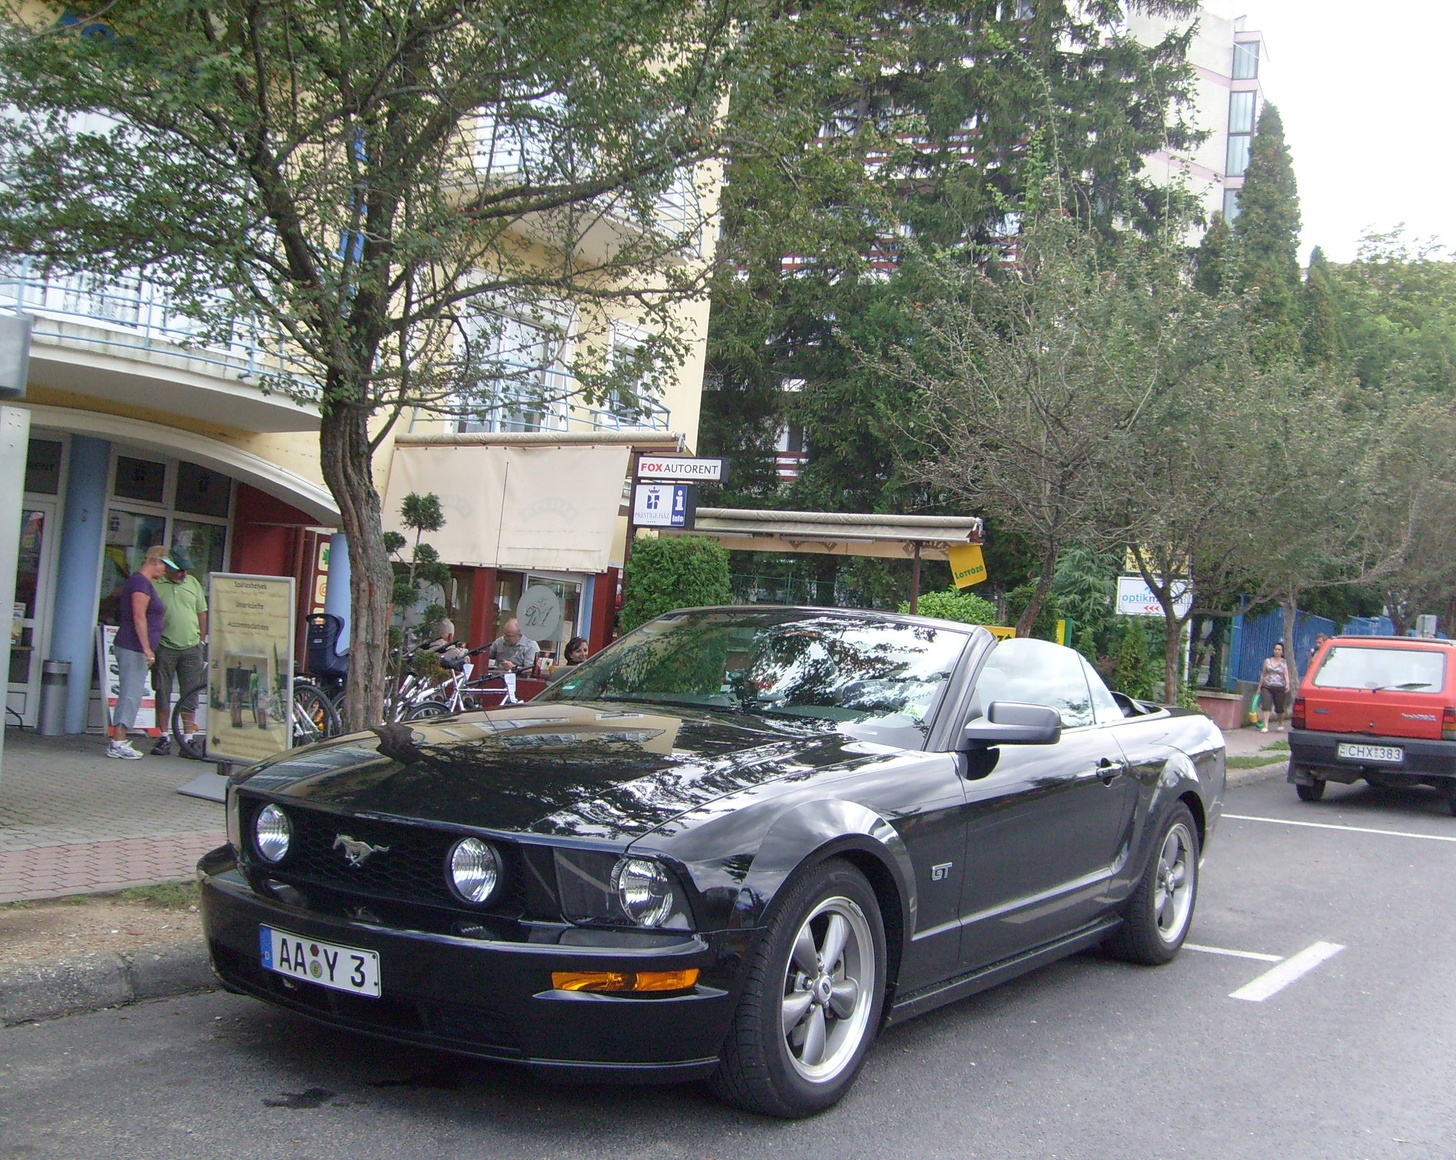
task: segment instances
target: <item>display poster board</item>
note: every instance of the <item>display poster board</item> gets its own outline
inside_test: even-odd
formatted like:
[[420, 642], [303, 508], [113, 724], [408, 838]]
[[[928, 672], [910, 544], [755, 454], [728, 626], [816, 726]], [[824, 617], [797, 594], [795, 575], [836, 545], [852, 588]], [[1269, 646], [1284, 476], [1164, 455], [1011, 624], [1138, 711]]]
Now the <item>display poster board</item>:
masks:
[[219, 573], [211, 573], [209, 590], [208, 707], [208, 758], [252, 764], [291, 746], [291, 725], [295, 592], [293, 578]]
[[[97, 625], [97, 670], [101, 675], [100, 685], [105, 701], [106, 711], [105, 718], [108, 725], [113, 725], [119, 697], [119, 668], [112, 648], [119, 628], [114, 625]], [[157, 728], [155, 698], [151, 680], [149, 675], [144, 688], [144, 692], [134, 725], [134, 729], [152, 731]]]

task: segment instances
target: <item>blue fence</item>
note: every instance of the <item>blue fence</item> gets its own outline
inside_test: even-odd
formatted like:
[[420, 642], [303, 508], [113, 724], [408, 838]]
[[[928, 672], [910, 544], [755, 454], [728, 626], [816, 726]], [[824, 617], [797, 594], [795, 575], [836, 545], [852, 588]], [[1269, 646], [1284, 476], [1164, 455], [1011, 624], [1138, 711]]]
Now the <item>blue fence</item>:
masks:
[[[1229, 668], [1228, 687], [1232, 692], [1236, 681], [1257, 681], [1265, 658], [1271, 655], [1273, 644], [1283, 640], [1283, 611], [1277, 608], [1257, 618], [1241, 616], [1235, 618], [1231, 646], [1232, 663]], [[1317, 634], [1335, 635], [1338, 627], [1333, 620], [1301, 612], [1297, 613], [1293, 637], [1294, 658], [1302, 675]]]

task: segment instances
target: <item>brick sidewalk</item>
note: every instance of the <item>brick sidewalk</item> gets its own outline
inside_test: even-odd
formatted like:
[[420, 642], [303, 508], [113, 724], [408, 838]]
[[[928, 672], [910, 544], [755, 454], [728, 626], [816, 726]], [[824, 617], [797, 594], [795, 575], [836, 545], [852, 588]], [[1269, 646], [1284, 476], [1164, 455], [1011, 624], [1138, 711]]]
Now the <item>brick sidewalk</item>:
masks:
[[175, 790], [209, 766], [167, 757], [148, 757], [140, 761], [117, 761], [104, 758], [105, 738], [94, 736], [47, 738], [7, 728], [0, 780], [0, 903], [83, 892], [102, 891], [192, 877], [198, 857], [225, 841], [222, 805], [176, 794]]
[[64, 845], [33, 847], [0, 853], [0, 903], [120, 889], [191, 877], [201, 855], [227, 841], [224, 832], [202, 832]]

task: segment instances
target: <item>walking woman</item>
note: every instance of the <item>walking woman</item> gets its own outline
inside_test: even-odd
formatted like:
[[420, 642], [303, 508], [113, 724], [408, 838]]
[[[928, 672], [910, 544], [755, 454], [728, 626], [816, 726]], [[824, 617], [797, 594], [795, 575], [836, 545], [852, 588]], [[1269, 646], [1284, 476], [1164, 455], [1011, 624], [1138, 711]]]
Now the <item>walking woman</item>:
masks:
[[1262, 717], [1261, 732], [1268, 732], [1271, 710], [1278, 718], [1277, 730], [1282, 731], [1287, 696], [1291, 683], [1291, 673], [1289, 665], [1284, 656], [1284, 645], [1276, 641], [1272, 648], [1271, 656], [1265, 659], [1261, 670], [1259, 696]]
[[147, 681], [163, 631], [164, 605], [153, 585], [173, 562], [167, 560], [165, 547], [158, 545], [149, 548], [143, 562], [121, 587], [119, 606], [119, 626], [113, 648], [118, 670], [118, 702], [110, 731], [111, 739], [106, 752], [106, 757], [130, 760], [140, 759], [143, 755], [131, 745], [127, 735], [134, 726]]

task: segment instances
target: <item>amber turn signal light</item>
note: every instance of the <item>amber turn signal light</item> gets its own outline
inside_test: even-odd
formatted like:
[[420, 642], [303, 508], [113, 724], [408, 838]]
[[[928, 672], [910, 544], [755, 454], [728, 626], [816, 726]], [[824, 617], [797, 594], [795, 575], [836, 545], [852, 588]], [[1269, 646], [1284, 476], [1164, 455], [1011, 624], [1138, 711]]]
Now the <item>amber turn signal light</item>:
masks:
[[699, 975], [699, 968], [681, 970], [646, 972], [552, 972], [552, 985], [557, 990], [598, 992], [654, 992], [684, 990], [694, 986]]

